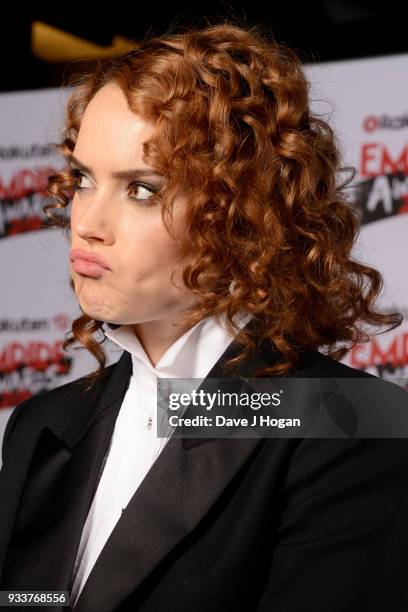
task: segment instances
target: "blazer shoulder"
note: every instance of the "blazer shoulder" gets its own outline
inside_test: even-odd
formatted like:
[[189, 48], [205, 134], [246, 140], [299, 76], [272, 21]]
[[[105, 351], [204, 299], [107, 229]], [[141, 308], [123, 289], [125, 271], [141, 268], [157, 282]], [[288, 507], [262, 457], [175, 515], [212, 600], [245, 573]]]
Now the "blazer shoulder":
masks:
[[[300, 497], [306, 491], [309, 496], [309, 489], [304, 487], [304, 483], [311, 480], [311, 473], [315, 470], [317, 482], [317, 475], [322, 475], [322, 483], [326, 474], [334, 473], [336, 465], [340, 469], [349, 469], [350, 477], [354, 470], [363, 474], [368, 474], [370, 469], [377, 470], [388, 469], [390, 475], [394, 470], [402, 480], [408, 468], [408, 437], [316, 437], [310, 436], [297, 439], [296, 448], [291, 458], [289, 476], [289, 481]], [[404, 414], [405, 407], [408, 411], [408, 396], [406, 391], [390, 381], [335, 360], [318, 351], [306, 351], [300, 368], [296, 371], [295, 376], [302, 377], [329, 378], [353, 378], [374, 379], [378, 393], [379, 407], [382, 409], [381, 394], [386, 397], [392, 385], [392, 397], [398, 411], [398, 415]], [[274, 440], [272, 437], [270, 441], [272, 449]], [[346, 418], [348, 406], [344, 407]]]
[[314, 351], [307, 351], [303, 352], [303, 357], [301, 365], [297, 372], [297, 376], [331, 377], [346, 377], [353, 378], [357, 377], [364, 378], [376, 378], [380, 380], [380, 378], [366, 371], [358, 369], [336, 360], [325, 354], [316, 350]]
[[[78, 407], [78, 403], [81, 397], [93, 392], [94, 386], [88, 391], [89, 383], [85, 375], [57, 387], [31, 396], [15, 406], [7, 421], [2, 440], [2, 462], [4, 462], [4, 457], [8, 446], [12, 437], [16, 434], [23, 437], [31, 434], [51, 420], [58, 418], [69, 419]], [[113, 363], [105, 368], [102, 378], [104, 379], [109, 376], [116, 363]], [[55, 410], [55, 405], [58, 405], [59, 411]]]

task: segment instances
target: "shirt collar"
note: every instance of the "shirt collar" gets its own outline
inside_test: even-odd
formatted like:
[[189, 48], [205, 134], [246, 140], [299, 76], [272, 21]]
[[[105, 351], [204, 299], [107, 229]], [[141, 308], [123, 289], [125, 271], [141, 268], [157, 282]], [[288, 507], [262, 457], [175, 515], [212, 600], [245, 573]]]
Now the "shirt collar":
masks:
[[[225, 326], [226, 316], [224, 312], [220, 317], [220, 324], [213, 315], [203, 319], [188, 330], [173, 343], [165, 352], [154, 368], [139, 339], [134, 332], [132, 325], [126, 324], [112, 330], [104, 322], [103, 327], [104, 334], [112, 341], [131, 354], [133, 367], [133, 374], [137, 371], [154, 376], [187, 378], [204, 377], [234, 338], [227, 330]], [[254, 315], [245, 311], [241, 311], [235, 315], [234, 321], [241, 330]]]

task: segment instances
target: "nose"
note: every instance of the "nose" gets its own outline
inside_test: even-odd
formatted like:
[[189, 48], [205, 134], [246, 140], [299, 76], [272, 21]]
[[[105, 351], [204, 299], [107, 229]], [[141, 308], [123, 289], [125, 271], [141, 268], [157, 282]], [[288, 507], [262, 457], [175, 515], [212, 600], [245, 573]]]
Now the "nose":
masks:
[[71, 226], [72, 232], [82, 239], [88, 241], [96, 240], [108, 243], [113, 242], [113, 225], [114, 221], [107, 211], [107, 206], [95, 197], [92, 201], [89, 197], [85, 203], [78, 203], [78, 206], [72, 205]]

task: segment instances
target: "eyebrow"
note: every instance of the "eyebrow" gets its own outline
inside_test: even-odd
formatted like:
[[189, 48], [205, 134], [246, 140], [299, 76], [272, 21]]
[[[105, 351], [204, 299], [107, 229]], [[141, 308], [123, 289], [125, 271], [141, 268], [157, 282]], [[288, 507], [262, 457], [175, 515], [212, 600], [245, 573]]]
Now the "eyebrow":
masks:
[[[152, 176], [163, 178], [162, 174], [152, 169], [148, 168], [134, 168], [136, 169], [131, 169], [119, 171], [114, 171], [111, 173], [111, 177], [117, 179], [126, 179], [126, 180], [142, 176]], [[92, 169], [86, 166], [72, 154], [70, 153], [63, 156], [68, 160], [69, 165], [74, 166], [83, 171], [87, 173], [94, 178], [94, 174]]]

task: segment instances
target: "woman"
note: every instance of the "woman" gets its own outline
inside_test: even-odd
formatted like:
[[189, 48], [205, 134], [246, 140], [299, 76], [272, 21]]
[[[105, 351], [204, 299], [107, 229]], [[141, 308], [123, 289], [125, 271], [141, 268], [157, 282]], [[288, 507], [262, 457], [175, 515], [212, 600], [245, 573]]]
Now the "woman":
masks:
[[[341, 158], [330, 126], [311, 112], [308, 103], [308, 85], [295, 52], [246, 27], [224, 23], [143, 41], [141, 47], [118, 58], [97, 62], [95, 69], [80, 77], [68, 100], [66, 122], [60, 148], [68, 167], [49, 177], [49, 192], [57, 201], [44, 209], [72, 206], [69, 219], [52, 217], [54, 225], [67, 227], [71, 238], [70, 281], [83, 313], [74, 323], [64, 348], [76, 341], [97, 358], [100, 368], [86, 377], [26, 400], [14, 409], [4, 434], [0, 516], [1, 590], [68, 590], [71, 607], [80, 612], [121, 610], [162, 611], [319, 611], [406, 610], [408, 605], [405, 577], [408, 554], [407, 504], [408, 443], [405, 439], [164, 437], [156, 436], [156, 378], [307, 377], [374, 377], [338, 362], [354, 344], [370, 339], [360, 324], [395, 327], [403, 320], [398, 314], [385, 315], [372, 308], [383, 283], [379, 272], [350, 258], [359, 220], [346, 198], [345, 186], [336, 183]], [[102, 344], [107, 336], [124, 351], [118, 362], [107, 367]]]

